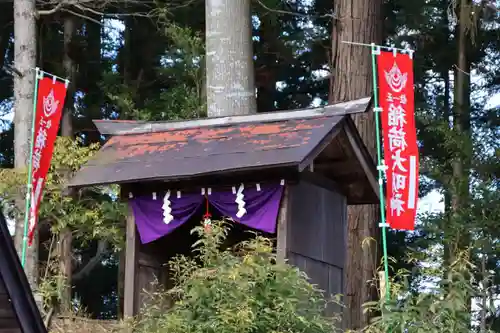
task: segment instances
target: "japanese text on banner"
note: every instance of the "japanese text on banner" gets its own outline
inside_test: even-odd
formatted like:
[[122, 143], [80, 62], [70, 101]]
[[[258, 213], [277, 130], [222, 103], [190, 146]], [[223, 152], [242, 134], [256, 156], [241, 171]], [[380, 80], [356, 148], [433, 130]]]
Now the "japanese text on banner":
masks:
[[384, 149], [384, 158], [386, 167], [387, 193], [387, 222], [393, 229], [408, 230], [414, 230], [418, 195], [418, 171], [419, 161], [415, 122], [414, 109], [413, 64], [411, 57], [407, 54], [395, 54], [391, 52], [381, 52], [377, 59], [378, 67], [379, 89]]
[[28, 241], [31, 246], [38, 217], [38, 213], [47, 174], [49, 170], [53, 153], [54, 145], [57, 135], [67, 88], [64, 82], [55, 81], [49, 77], [40, 79], [38, 87], [38, 94], [35, 121], [35, 127], [34, 140], [31, 165], [32, 169], [32, 186], [30, 208], [30, 213], [28, 235]]

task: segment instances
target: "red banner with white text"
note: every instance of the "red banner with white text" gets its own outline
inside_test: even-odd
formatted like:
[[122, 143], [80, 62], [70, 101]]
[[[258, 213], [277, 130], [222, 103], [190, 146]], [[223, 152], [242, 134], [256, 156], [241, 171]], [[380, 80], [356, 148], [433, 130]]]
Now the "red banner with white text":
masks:
[[419, 175], [419, 155], [417, 142], [414, 109], [414, 92], [413, 61], [409, 54], [405, 54], [382, 51], [377, 58], [379, 90], [379, 95], [383, 136], [384, 158], [386, 169], [387, 222], [391, 228], [402, 230], [414, 230], [418, 197]]
[[63, 82], [57, 81], [52, 78], [46, 77], [39, 80], [38, 87], [38, 92], [35, 121], [34, 134], [34, 142], [32, 156], [32, 184], [29, 225], [28, 238], [28, 244], [31, 246], [35, 229], [37, 223], [39, 208], [46, 179], [47, 174], [49, 170], [53, 153], [54, 145], [57, 135], [67, 90], [67, 85]]

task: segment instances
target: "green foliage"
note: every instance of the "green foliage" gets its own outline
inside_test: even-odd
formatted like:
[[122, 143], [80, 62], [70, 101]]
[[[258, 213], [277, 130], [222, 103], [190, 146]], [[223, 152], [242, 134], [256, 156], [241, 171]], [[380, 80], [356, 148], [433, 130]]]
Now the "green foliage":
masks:
[[158, 25], [163, 37], [167, 38], [169, 47], [166, 48], [164, 54], [160, 55], [160, 66], [154, 69], [157, 80], [163, 84], [153, 98], [141, 96], [138, 85], [122, 82], [122, 76], [112, 71], [105, 73], [101, 85], [109, 100], [119, 108], [121, 119], [148, 120], [177, 120], [197, 118], [206, 116], [206, 109], [204, 97], [204, 42], [199, 33], [195, 32], [188, 27], [182, 27], [168, 20], [159, 20]]
[[61, 138], [57, 140], [54, 151], [54, 155], [46, 187], [47, 194], [44, 198], [44, 204], [41, 211], [42, 216], [52, 221], [52, 231], [57, 233], [64, 228], [69, 227], [73, 232], [75, 238], [84, 240], [105, 239], [114, 244], [119, 245], [123, 237], [121, 229], [117, 226], [117, 222], [123, 221], [125, 214], [123, 204], [111, 199], [109, 195], [117, 195], [119, 189], [98, 187], [80, 191], [74, 195], [69, 195], [66, 188], [69, 177], [79, 170], [84, 163], [88, 161], [99, 148], [99, 144], [93, 144], [87, 147], [82, 146], [79, 139]]
[[[472, 134], [453, 130], [449, 123], [457, 108], [453, 101], [457, 69], [458, 34], [455, 7], [461, 3], [457, 0], [389, 0], [384, 2], [386, 16], [384, 26], [388, 44], [407, 45], [416, 50], [414, 61], [417, 121], [421, 163], [420, 197], [435, 189], [445, 196], [446, 211], [423, 218], [415, 233], [390, 232], [389, 236], [390, 252], [396, 258], [395, 269], [404, 268], [413, 273], [408, 275], [408, 292], [417, 297], [428, 297], [420, 288], [425, 271], [411, 268], [429, 260], [425, 253], [438, 246], [440, 259], [431, 261], [448, 267], [447, 256], [460, 245], [458, 239], [465, 234], [473, 266], [470, 273], [477, 281], [481, 279], [480, 265], [482, 256], [487, 255], [486, 270], [499, 270], [499, 208], [500, 142], [498, 138], [500, 107], [492, 105], [486, 106], [488, 99], [500, 90], [500, 67], [498, 62], [500, 49], [498, 1], [476, 1], [469, 7], [475, 13], [466, 19], [473, 41], [469, 48], [472, 104], [469, 111]], [[102, 20], [104, 26], [79, 18], [76, 36], [67, 55], [73, 60], [77, 73], [75, 82], [78, 98], [73, 125], [76, 133], [85, 135], [86, 144], [102, 140], [95, 132], [92, 119], [174, 120], [206, 116], [203, 93], [204, 63], [204, 1], [173, 1], [148, 2], [149, 17], [133, 15], [146, 8], [138, 3], [118, 2], [101, 10], [110, 15]], [[336, 63], [331, 63], [332, 22], [341, 23], [342, 18], [333, 13], [335, 0], [305, 1], [260, 0], [253, 2], [255, 69], [260, 111], [307, 107], [316, 96], [325, 104], [328, 93], [328, 80], [314, 79], [317, 70], [327, 73]], [[119, 247], [123, 234], [116, 222], [123, 220], [124, 207], [113, 200], [118, 192], [116, 188], [91, 188], [67, 196], [64, 187], [67, 175], [77, 169], [96, 149], [59, 143], [41, 209], [41, 225], [50, 226], [55, 233], [66, 227], [70, 228], [76, 238], [74, 248], [78, 258], [95, 245], [96, 239], [105, 239]], [[58, 14], [40, 19], [38, 33], [38, 66], [47, 71], [64, 76], [61, 65], [65, 50], [62, 44], [62, 25]], [[0, 82], [0, 117], [12, 110], [12, 77], [7, 71], [13, 57], [12, 2], [5, 2], [0, 20], [5, 28], [0, 39], [1, 64], [4, 68]], [[24, 196], [25, 173], [21, 171], [0, 170], [0, 196], [12, 203], [13, 198]], [[13, 167], [13, 126], [5, 126], [0, 135], [0, 166]], [[457, 161], [470, 161], [470, 177], [454, 177], [453, 165]], [[459, 208], [451, 212], [451, 197], [465, 188], [470, 189]], [[57, 266], [52, 281], [47, 280], [47, 295], [57, 295]], [[420, 254], [413, 260], [402, 260], [409, 247]], [[495, 294], [500, 290], [500, 275], [496, 274], [491, 284]], [[82, 284], [81, 289], [89, 290], [96, 279], [91, 276], [89, 284]], [[115, 280], [117, 275], [109, 271], [108, 280]], [[98, 13], [88, 14], [94, 19], [101, 20]], [[20, 214], [8, 205], [10, 215]], [[500, 321], [490, 312], [490, 321]], [[123, 23], [124, 31], [120, 30], [117, 23]]]
[[[63, 291], [67, 286], [67, 278], [60, 273], [59, 261], [55, 253], [51, 258], [44, 263], [44, 272], [40, 279], [37, 291], [42, 299], [42, 309], [49, 311], [54, 305], [63, 301]], [[56, 237], [53, 236], [50, 242], [49, 249], [48, 248], [50, 254], [54, 248]]]
[[[271, 240], [258, 236], [237, 246], [235, 251], [230, 249], [219, 249], [229, 230], [223, 222], [213, 224], [212, 232], [205, 232], [201, 226], [192, 230], [201, 238], [194, 246], [193, 258], [179, 256], [171, 262], [172, 272], [175, 278], [175, 287], [168, 291], [160, 291], [151, 295], [151, 299], [135, 325], [138, 333], [156, 333], [163, 332], [178, 333], [195, 332], [240, 333], [248, 332], [257, 333], [306, 332], [311, 333], [332, 332], [332, 328], [339, 318], [329, 318], [322, 315], [328, 303], [323, 299], [323, 293], [309, 282], [305, 274], [287, 264], [276, 263]], [[166, 305], [173, 300], [173, 305], [167, 310]]]
[[[60, 273], [59, 259], [56, 244], [62, 230], [69, 230], [72, 234], [72, 238], [80, 244], [87, 247], [96, 240], [102, 240], [118, 249], [122, 247], [123, 239], [123, 229], [120, 225], [124, 219], [126, 210], [123, 204], [116, 201], [112, 197], [117, 195], [119, 189], [99, 187], [73, 192], [68, 191], [67, 187], [68, 181], [71, 177], [84, 163], [88, 161], [99, 148], [99, 144], [93, 144], [87, 147], [82, 145], [80, 140], [75, 140], [65, 137], [59, 137], [55, 144], [52, 162], [46, 181], [43, 198], [40, 206], [39, 221], [40, 226], [49, 225], [52, 237], [44, 245], [47, 259], [42, 263], [43, 270], [38, 288], [46, 309], [61, 301], [63, 291], [67, 283], [66, 277]], [[18, 211], [15, 202], [16, 198], [24, 197], [25, 190], [26, 174], [25, 170], [7, 169], [0, 169], [0, 192], [8, 204], [11, 217], [21, 218], [24, 212]]]
[[[123, 237], [122, 229], [117, 226], [117, 221], [123, 221], [125, 214], [123, 205], [111, 199], [109, 195], [117, 195], [117, 188], [104, 188], [98, 187], [88, 190], [82, 190], [72, 195], [68, 195], [67, 184], [69, 179], [99, 148], [99, 144], [94, 144], [87, 147], [81, 145], [80, 140], [74, 140], [63, 137], [58, 137], [55, 144], [52, 162], [46, 181], [43, 198], [40, 206], [39, 217], [40, 223], [50, 223], [52, 233], [57, 234], [64, 228], [70, 228], [73, 232], [75, 238], [84, 240], [105, 239], [119, 247]], [[16, 211], [15, 199], [25, 195], [26, 170], [2, 169], [0, 173], [0, 190], [7, 202], [11, 202], [9, 206], [11, 215], [18, 218], [25, 212]]]
[[[429, 266], [420, 268], [420, 274], [426, 277], [428, 284], [425, 289], [418, 292], [412, 291], [407, 282], [412, 273], [401, 269], [392, 280], [391, 289], [391, 300], [382, 305], [377, 303], [365, 304], [368, 309], [379, 311], [382, 315], [374, 319], [371, 325], [363, 331], [367, 333], [380, 333], [385, 332], [404, 333], [470, 333], [472, 327], [476, 326], [471, 321], [470, 297], [483, 297], [477, 286], [470, 277], [476, 269], [470, 261], [465, 251], [448, 267], [435, 263]], [[487, 329], [483, 333], [494, 332]]]

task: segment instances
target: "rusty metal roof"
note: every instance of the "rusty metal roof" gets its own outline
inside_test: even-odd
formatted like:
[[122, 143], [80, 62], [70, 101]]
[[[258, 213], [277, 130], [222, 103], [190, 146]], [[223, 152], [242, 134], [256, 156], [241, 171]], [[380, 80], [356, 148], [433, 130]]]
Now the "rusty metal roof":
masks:
[[69, 186], [80, 186], [129, 182], [133, 181], [162, 179], [166, 180], [239, 170], [289, 166], [301, 163], [320, 143], [325, 137], [339, 126], [343, 116], [330, 116], [265, 123], [240, 124], [221, 127], [205, 127], [139, 134], [112, 136], [91, 161], [86, 164], [76, 175]]
[[339, 116], [364, 112], [369, 108], [371, 101], [370, 97], [314, 108], [262, 113], [249, 115], [218, 117], [197, 119], [180, 121], [155, 121], [151, 122], [145, 121], [117, 120], [93, 120], [101, 135], [113, 135], [136, 134], [154, 132], [161, 132], [173, 130], [194, 128], [212, 126], [218, 127], [222, 126], [253, 123], [276, 122], [286, 120], [314, 118], [320, 116]]
[[75, 187], [159, 180], [172, 181], [200, 176], [232, 172], [295, 166], [301, 168], [325, 148], [325, 141], [331, 140], [341, 129], [345, 121], [346, 114], [366, 111], [370, 105], [370, 98], [362, 99], [321, 108], [263, 114], [174, 122], [100, 121], [96, 123], [101, 133], [113, 135], [94, 157], [79, 170], [68, 186]]

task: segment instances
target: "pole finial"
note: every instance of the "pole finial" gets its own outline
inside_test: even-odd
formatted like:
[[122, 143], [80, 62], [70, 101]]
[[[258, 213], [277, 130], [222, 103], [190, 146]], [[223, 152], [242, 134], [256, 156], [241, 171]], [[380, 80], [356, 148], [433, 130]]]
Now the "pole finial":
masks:
[[35, 70], [35, 76], [37, 80], [45, 78], [44, 77], [44, 72], [38, 67], [36, 67]]

